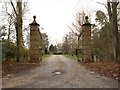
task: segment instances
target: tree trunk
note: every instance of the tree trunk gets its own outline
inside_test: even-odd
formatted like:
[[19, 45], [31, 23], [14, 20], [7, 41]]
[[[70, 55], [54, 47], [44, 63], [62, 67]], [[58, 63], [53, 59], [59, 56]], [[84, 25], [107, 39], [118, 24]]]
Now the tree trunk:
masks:
[[112, 2], [112, 15], [113, 13], [112, 19], [113, 23], [114, 21], [113, 26], [113, 33], [115, 37], [115, 48], [116, 56], [116, 60], [117, 62], [120, 61], [120, 54], [119, 56], [120, 52], [120, 47], [119, 49], [120, 45], [120, 39], [119, 41], [120, 36], [118, 30], [117, 16], [117, 2]]
[[112, 8], [110, 3], [109, 0], [107, 2], [108, 9], [107, 7], [108, 11], [109, 19], [109, 27], [110, 33], [112, 36], [112, 38], [110, 38], [114, 41], [111, 43], [113, 47], [112, 51], [114, 59], [115, 60], [116, 60], [116, 56], [115, 47], [115, 42], [114, 44], [115, 39], [113, 33], [113, 27], [112, 14]]
[[18, 1], [20, 2], [17, 2], [17, 9], [18, 13], [17, 18], [17, 26], [16, 30], [17, 40], [17, 51], [18, 49], [17, 54], [17, 62], [19, 62], [22, 55], [21, 51], [22, 49], [22, 0]]
[[120, 52], [120, 47], [119, 49], [120, 45], [120, 38], [119, 40], [120, 36], [118, 30], [117, 16], [117, 4], [118, 6], [117, 2], [112, 1], [114, 2], [108, 2], [110, 1], [107, 2], [108, 10], [109, 20], [110, 24], [109, 22], [110, 28], [111, 32], [112, 30], [113, 36], [114, 37], [112, 37], [114, 41], [113, 42], [113, 50], [114, 58], [116, 62], [120, 61], [120, 54], [119, 56]]
[[8, 41], [10, 41], [10, 28], [11, 24], [9, 24], [8, 33]]
[[15, 9], [14, 5], [12, 1], [13, 0], [10, 0], [11, 4], [16, 15], [16, 20], [15, 25], [16, 31], [17, 45], [17, 62], [19, 62], [21, 57], [22, 52], [21, 54], [21, 52], [23, 44], [22, 39], [23, 41], [22, 32], [22, 0], [18, 0], [17, 3], [17, 9]]

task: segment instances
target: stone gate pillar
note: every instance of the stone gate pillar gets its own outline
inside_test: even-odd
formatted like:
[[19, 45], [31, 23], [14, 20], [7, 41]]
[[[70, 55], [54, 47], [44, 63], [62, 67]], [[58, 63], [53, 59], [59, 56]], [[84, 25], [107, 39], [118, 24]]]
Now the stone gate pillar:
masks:
[[92, 61], [91, 50], [91, 25], [88, 20], [88, 16], [85, 17], [85, 22], [82, 26], [82, 49], [83, 53], [82, 60], [84, 62], [91, 62]]
[[42, 39], [41, 34], [39, 30], [39, 26], [40, 26], [36, 21], [36, 16], [33, 16], [34, 19], [32, 23], [28, 25], [30, 25], [30, 62], [38, 62], [42, 60]]

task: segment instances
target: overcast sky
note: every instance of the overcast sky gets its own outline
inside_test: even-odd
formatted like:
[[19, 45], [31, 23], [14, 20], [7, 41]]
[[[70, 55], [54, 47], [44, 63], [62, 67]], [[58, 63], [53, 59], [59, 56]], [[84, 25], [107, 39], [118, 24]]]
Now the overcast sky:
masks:
[[37, 19], [36, 19], [39, 24], [45, 29], [41, 30], [41, 32], [46, 32], [48, 34], [50, 43], [55, 44], [62, 41], [63, 36], [70, 31], [68, 27], [69, 26], [71, 25], [72, 21], [74, 21], [76, 13], [81, 10], [82, 12], [82, 9], [86, 10], [87, 13], [88, 11], [92, 13], [93, 20], [95, 17], [94, 18], [95, 13], [94, 12], [95, 10], [104, 9], [104, 6], [100, 5], [101, 4], [96, 3], [96, 0], [28, 0], [29, 4], [30, 13], [29, 16], [30, 20], [29, 20], [30, 22], [28, 23], [32, 22], [32, 16], [35, 15], [36, 15]]
[[37, 19], [36, 17], [37, 22], [42, 26], [39, 26], [45, 28], [41, 30], [42, 34], [44, 32], [48, 34], [50, 43], [54, 44], [58, 43], [62, 41], [63, 36], [70, 31], [68, 27], [69, 26], [71, 25], [72, 21], [76, 20], [75, 19], [75, 16], [78, 11], [82, 11], [84, 9], [86, 12], [87, 13], [88, 11], [92, 13], [91, 16], [92, 14], [92, 23], [95, 23], [93, 22], [95, 18], [94, 15], [95, 17], [95, 11], [99, 10], [101, 10], [99, 9], [104, 10], [104, 6], [103, 6], [95, 2], [98, 1], [106, 1], [104, 0], [27, 0], [29, 5], [29, 12], [27, 16], [28, 21], [27, 19], [25, 23], [27, 25], [33, 21], [33, 15], [36, 15]]

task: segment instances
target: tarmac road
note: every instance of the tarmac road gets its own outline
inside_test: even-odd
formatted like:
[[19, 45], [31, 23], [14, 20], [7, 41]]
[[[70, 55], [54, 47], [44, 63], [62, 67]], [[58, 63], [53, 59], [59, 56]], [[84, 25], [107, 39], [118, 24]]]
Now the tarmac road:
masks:
[[33, 69], [26, 71], [25, 72], [16, 74], [10, 75], [7, 76], [2, 79], [3, 81], [3, 88], [118, 88], [118, 82], [112, 79], [108, 78], [105, 77], [93, 72], [88, 70], [81, 65], [77, 61], [73, 60], [71, 60], [62, 55], [52, 55], [45, 60], [40, 63], [40, 66], [37, 67]]

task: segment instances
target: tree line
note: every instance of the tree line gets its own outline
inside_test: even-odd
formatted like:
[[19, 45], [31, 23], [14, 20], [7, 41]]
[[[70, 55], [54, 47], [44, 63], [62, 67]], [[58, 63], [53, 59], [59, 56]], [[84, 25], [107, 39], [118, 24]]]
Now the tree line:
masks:
[[[30, 30], [29, 26], [25, 27], [23, 27], [24, 23], [24, 20], [25, 18], [28, 19], [26, 16], [26, 15], [28, 12], [29, 11], [28, 2], [24, 1], [24, 2], [21, 0], [14, 1], [10, 0], [9, 2], [4, 2], [2, 8], [3, 16], [6, 16], [4, 17], [3, 18], [3, 22], [6, 22], [0, 25], [0, 36], [1, 40], [0, 41], [2, 44], [2, 60], [16, 60], [18, 62], [23, 59], [27, 59], [29, 56], [29, 52], [30, 36]], [[48, 36], [46, 33], [42, 33], [43, 43], [43, 53], [45, 53], [46, 47], [47, 49], [49, 43]]]
[[[112, 1], [108, 1], [107, 4], [104, 4], [107, 10], [107, 13], [106, 13], [101, 10], [96, 11], [95, 25], [94, 23], [92, 26], [92, 35], [91, 39], [92, 47], [92, 55], [96, 57], [97, 60], [112, 60], [116, 62], [120, 62], [120, 32], [118, 28], [120, 27], [119, 23], [118, 22], [120, 21], [120, 17], [118, 17], [119, 13], [119, 9], [120, 9], [118, 6], [119, 2], [114, 2], [114, 0]], [[81, 39], [82, 33], [82, 25], [84, 22], [85, 13], [83, 10], [82, 12], [78, 12], [76, 15], [75, 22], [72, 23], [72, 26], [69, 26], [70, 30], [71, 30], [64, 38], [63, 42], [58, 44], [59, 47], [62, 52], [65, 53], [73, 55], [76, 55], [76, 50], [80, 48], [81, 49], [80, 53], [82, 54], [82, 37]]]
[[[92, 44], [92, 54], [99, 60], [113, 60], [117, 62], [119, 62], [120, 60], [120, 32], [118, 28], [119, 27], [120, 27], [119, 23], [120, 19], [118, 16], [120, 12], [119, 11], [120, 8], [118, 7], [119, 3], [118, 1], [114, 2], [114, 0], [106, 0], [109, 1], [105, 4], [104, 5], [107, 11], [107, 13], [106, 13], [101, 10], [96, 11], [95, 25], [94, 23], [92, 26], [92, 38], [91, 36]], [[28, 49], [24, 46], [27, 45], [29, 46], [30, 41], [29, 40], [29, 36], [30, 30], [29, 32], [29, 27], [25, 28], [23, 28], [23, 24], [25, 15], [27, 13], [28, 9], [27, 3], [26, 3], [21, 0], [18, 2], [17, 2], [10, 0], [10, 2], [5, 3], [3, 7], [4, 15], [6, 15], [6, 18], [4, 17], [7, 23], [4, 24], [0, 26], [0, 37], [2, 38], [0, 41], [3, 45], [2, 52], [3, 50], [3, 58], [5, 59], [16, 58], [16, 62], [17, 60], [19, 62], [22, 56], [23, 57], [28, 56], [29, 49]], [[80, 52], [82, 55], [82, 37], [81, 39], [82, 33], [82, 24], [84, 23], [85, 13], [83, 10], [82, 12], [78, 12], [76, 15], [75, 22], [72, 22], [72, 25], [70, 26], [69, 27], [71, 31], [67, 34], [65, 36], [63, 40], [63, 42], [59, 43], [56, 45], [49, 45], [48, 35], [46, 33], [42, 33], [43, 41], [43, 54], [53, 53], [57, 53], [58, 52], [66, 54], [77, 55], [76, 51], [77, 49], [81, 49], [81, 52]], [[26, 38], [26, 40], [24, 40], [23, 36], [25, 35], [22, 33], [27, 33]], [[11, 10], [9, 10], [9, 7], [11, 7]]]

